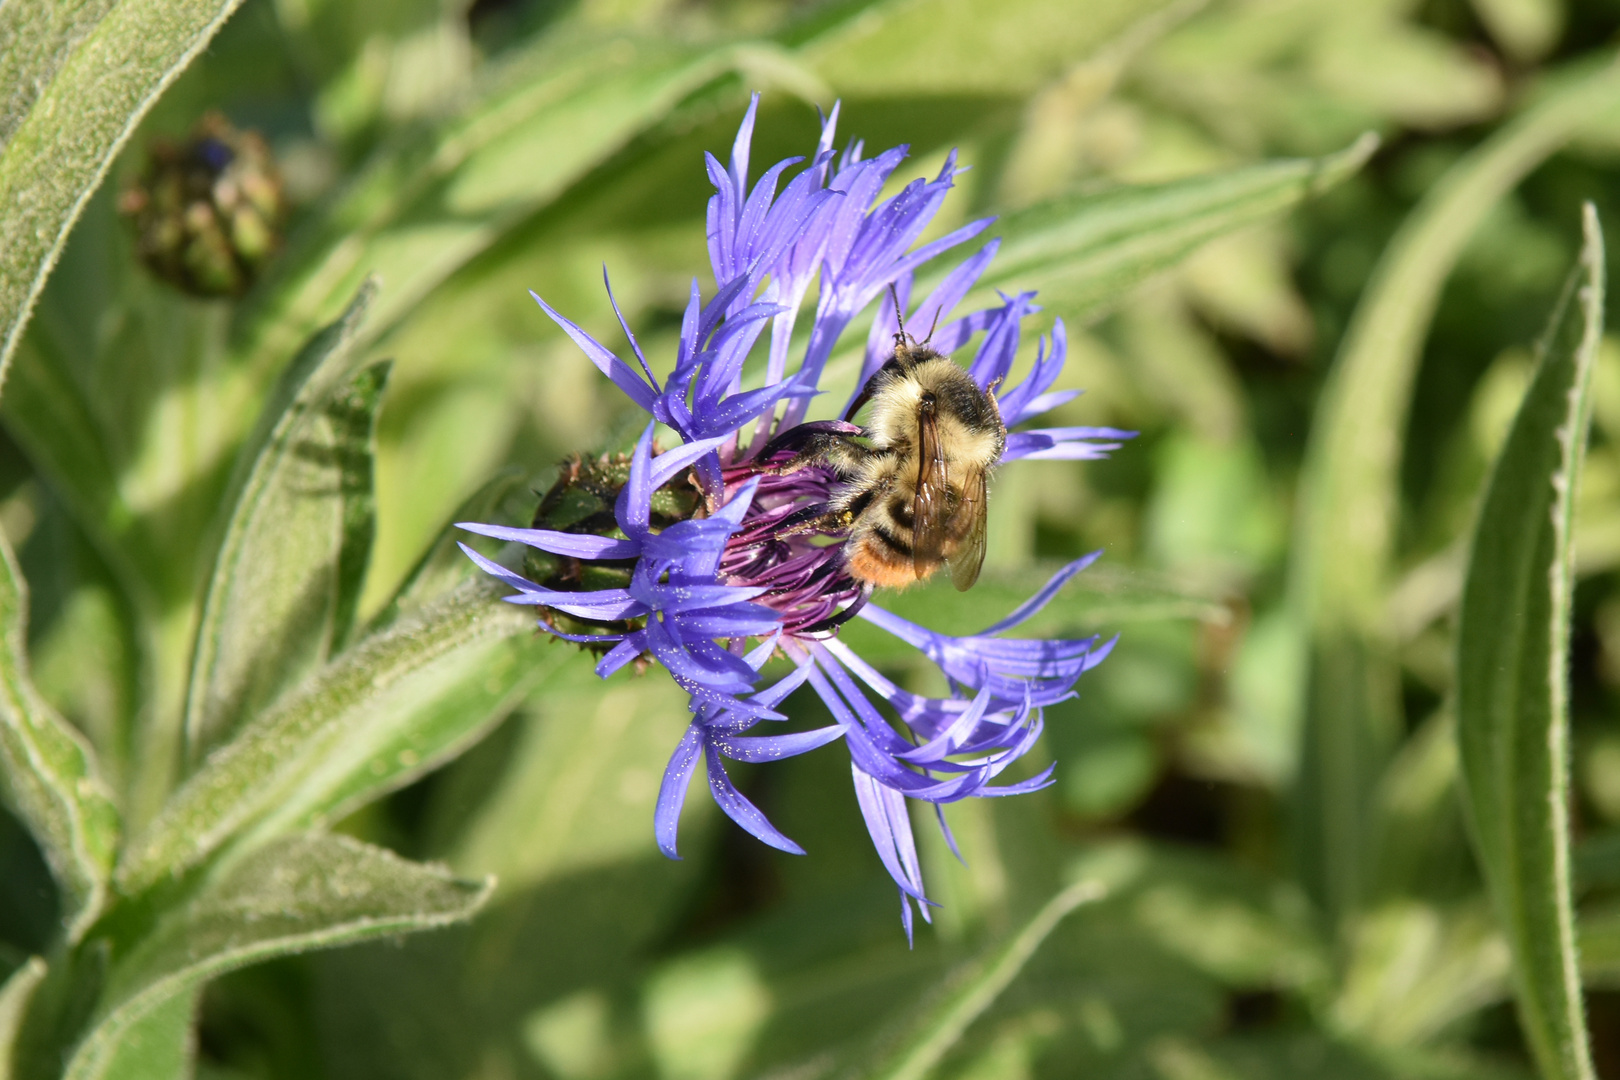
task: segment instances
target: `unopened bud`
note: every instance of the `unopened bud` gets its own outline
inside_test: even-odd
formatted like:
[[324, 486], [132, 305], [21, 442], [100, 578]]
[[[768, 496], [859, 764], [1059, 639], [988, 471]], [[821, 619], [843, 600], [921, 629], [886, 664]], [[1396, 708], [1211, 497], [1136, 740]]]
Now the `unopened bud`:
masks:
[[121, 196], [118, 209], [135, 224], [137, 254], [156, 275], [193, 294], [203, 296], [237, 295], [245, 291], [280, 244], [280, 228], [285, 212], [281, 183], [266, 143], [257, 132], [237, 130], [219, 113], [208, 113], [182, 146], [165, 139], [153, 143], [144, 172]]

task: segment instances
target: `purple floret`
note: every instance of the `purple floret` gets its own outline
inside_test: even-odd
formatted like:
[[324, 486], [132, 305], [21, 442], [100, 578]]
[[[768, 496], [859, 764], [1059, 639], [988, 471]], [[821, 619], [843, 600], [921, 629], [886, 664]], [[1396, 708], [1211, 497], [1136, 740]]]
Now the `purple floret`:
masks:
[[[1033, 747], [1043, 730], [1043, 708], [1072, 696], [1077, 679], [1108, 656], [1113, 640], [1005, 638], [1098, 555], [1071, 562], [1031, 599], [980, 634], [958, 637], [931, 632], [869, 602], [871, 590], [845, 568], [841, 534], [790, 530], [789, 518], [832, 497], [840, 481], [823, 466], [776, 472], [790, 456], [779, 436], [860, 431], [838, 420], [805, 421], [826, 364], [851, 321], [877, 300], [857, 387], [890, 356], [898, 318], [889, 288], [909, 310], [915, 270], [987, 230], [992, 219], [977, 220], [925, 245], [914, 246], [939, 209], [958, 171], [954, 151], [933, 180], [917, 179], [887, 200], [877, 198], [908, 152], [902, 145], [868, 160], [859, 141], [835, 154], [836, 105], [810, 158], [780, 161], [749, 187], [749, 154], [759, 97], [754, 96], [726, 164], [705, 156], [715, 193], [708, 204], [707, 235], [715, 291], [706, 303], [694, 279], [672, 369], [662, 385], [613, 299], [635, 363], [627, 362], [536, 296], [542, 308], [649, 418], [614, 508], [615, 535], [465, 523], [467, 530], [584, 562], [634, 563], [624, 588], [571, 591], [542, 587], [462, 546], [474, 563], [516, 590], [506, 599], [594, 624], [629, 626], [621, 633], [577, 634], [540, 622], [547, 632], [605, 650], [596, 670], [604, 678], [635, 659], [651, 658], [689, 693], [692, 718], [666, 768], [653, 823], [659, 849], [676, 859], [678, 823], [689, 781], [702, 762], [714, 800], [731, 819], [767, 845], [802, 854], [731, 782], [724, 761], [771, 762], [843, 740], [850, 756], [856, 796], [879, 857], [899, 888], [908, 939], [915, 904], [930, 917], [906, 801], [942, 803], [1031, 791], [1050, 783], [1051, 768], [1017, 783], [992, 782]], [[1019, 386], [1005, 386], [1021, 344], [1022, 322], [1037, 311], [1031, 292], [1002, 297], [1001, 305], [953, 317], [998, 251], [994, 238], [960, 263], [905, 317], [908, 326], [935, 326], [932, 345], [947, 356], [981, 339], [969, 372], [982, 389], [994, 389], [1009, 429], [1074, 398], [1076, 391], [1051, 391], [1067, 356], [1063, 321], [1037, 343], [1034, 367]], [[898, 688], [836, 636], [840, 625], [857, 616], [914, 646], [948, 677], [951, 696], [931, 699]], [[1101, 426], [1013, 430], [1002, 458], [1102, 458], [1135, 433]], [[756, 734], [757, 725], [783, 722], [778, 705], [806, 684], [824, 701], [836, 723], [810, 732]], [[679, 478], [701, 493], [702, 508], [690, 519], [654, 528], [653, 496]], [[794, 329], [812, 283], [820, 279], [803, 357], [789, 372]], [[769, 329], [763, 386], [744, 391], [742, 369]], [[675, 430], [682, 445], [658, 454], [652, 441], [657, 422]], [[764, 665], [777, 655], [792, 663], [790, 672], [762, 687]]]

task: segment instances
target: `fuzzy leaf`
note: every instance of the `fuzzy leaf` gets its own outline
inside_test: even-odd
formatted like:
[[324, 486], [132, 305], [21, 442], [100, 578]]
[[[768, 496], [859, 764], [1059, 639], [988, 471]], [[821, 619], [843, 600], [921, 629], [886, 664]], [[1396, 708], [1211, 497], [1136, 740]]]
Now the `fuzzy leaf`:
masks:
[[[537, 633], [489, 640], [477, 647], [461, 650], [409, 677], [398, 688], [348, 724], [341, 742], [324, 755], [318, 767], [258, 826], [263, 833], [287, 827], [319, 828], [434, 769], [472, 745], [576, 653]], [[478, 581], [480, 573], [455, 543], [466, 533], [448, 524], [367, 631], [371, 635], [413, 616], [455, 591]], [[450, 520], [488, 520], [497, 515], [496, 505], [520, 482], [522, 472], [514, 469], [501, 473], [462, 504]]]
[[5, 537], [0, 536], [0, 779], [6, 799], [30, 829], [67, 898], [64, 914], [70, 937], [75, 937], [100, 911], [118, 840], [119, 815], [109, 793], [99, 778], [92, 752], [83, 737], [54, 712], [35, 690], [28, 673], [26, 642], [27, 588]]
[[72, 224], [142, 115], [227, 19], [241, 0], [126, 0], [67, 6], [55, 0], [15, 0], [0, 7], [0, 232], [0, 383], [35, 301], [62, 248]]
[[77, 1080], [188, 1080], [193, 1074], [195, 1043], [192, 1026], [202, 987], [194, 985], [160, 1002], [131, 1022], [110, 1033], [94, 1055], [73, 1074]]
[[1593, 1077], [1583, 1012], [1571, 891], [1569, 818], [1568, 672], [1573, 570], [1573, 518], [1592, 405], [1590, 389], [1603, 327], [1604, 273], [1602, 237], [1590, 203], [1584, 210], [1585, 246], [1542, 345], [1539, 366], [1490, 479], [1478, 518], [1460, 610], [1457, 661], [1457, 718], [1461, 770], [1481, 866], [1511, 950], [1521, 1022], [1543, 1077], [1583, 1080]]
[[460, 650], [412, 675], [394, 692], [380, 698], [372, 707], [347, 722], [341, 740], [330, 748], [298, 787], [287, 794], [258, 828], [267, 833], [290, 826], [321, 828], [376, 798], [430, 772], [467, 749], [566, 664], [578, 656], [577, 651], [534, 632], [490, 640]]
[[374, 531], [371, 468], [374, 420], [387, 378], [387, 364], [371, 366], [344, 384], [352, 369], [352, 345], [375, 288], [368, 286], [354, 299], [344, 317], [314, 338], [290, 367], [265, 412], [260, 435], [249, 442], [240, 467], [234, 506], [215, 562], [199, 628], [186, 709], [187, 748], [193, 763], [330, 655], [348, 635]]
[[97, 1015], [73, 1054], [65, 1074], [69, 1080], [89, 1080], [116, 1075], [110, 1068], [124, 1036], [135, 1024], [197, 988], [208, 978], [262, 959], [451, 924], [469, 918], [488, 898], [494, 881], [472, 882], [455, 878], [447, 869], [412, 862], [346, 836], [295, 834], [277, 838], [219, 870], [184, 903], [160, 916], [154, 928], [111, 970]]
[[437, 662], [456, 663], [458, 654], [532, 629], [532, 617], [526, 611], [492, 602], [499, 593], [489, 582], [472, 582], [419, 612], [356, 644], [322, 668], [211, 754], [202, 767], [174, 794], [140, 840], [131, 847], [119, 871], [119, 884], [128, 892], [138, 891], [201, 860], [308, 782], [361, 719], [375, 709], [386, 709], [393, 694], [410, 696], [414, 680], [434, 677]]

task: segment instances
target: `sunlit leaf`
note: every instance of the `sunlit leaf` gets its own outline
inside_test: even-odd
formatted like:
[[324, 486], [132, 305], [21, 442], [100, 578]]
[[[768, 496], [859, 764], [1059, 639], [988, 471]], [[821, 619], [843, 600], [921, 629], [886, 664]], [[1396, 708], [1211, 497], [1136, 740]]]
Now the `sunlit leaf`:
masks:
[[98, 775], [92, 752], [82, 736], [63, 721], [40, 696], [30, 680], [26, 652], [27, 589], [8, 543], [0, 536], [0, 778], [6, 798], [32, 832], [68, 899], [65, 922], [74, 937], [100, 912], [118, 840], [120, 815]]
[[110, 971], [101, 1006], [70, 1060], [65, 1076], [74, 1080], [113, 1076], [114, 1057], [131, 1027], [223, 971], [274, 956], [341, 945], [364, 939], [444, 926], [470, 917], [486, 900], [494, 884], [457, 879], [443, 868], [414, 863], [348, 837], [295, 833], [270, 842], [223, 869], [182, 904], [162, 914], [153, 928]]
[[156, 98], [207, 43], [241, 0], [125, 0], [69, 6], [50, 0], [18, 0], [0, 7], [0, 158], [0, 381], [25, 325], [29, 313], [83, 205], [104, 176], [115, 154]]
[[1602, 237], [1590, 203], [1585, 210], [1586, 243], [1542, 347], [1541, 362], [1490, 479], [1475, 531], [1460, 613], [1457, 660], [1457, 725], [1466, 802], [1487, 884], [1512, 951], [1520, 1020], [1543, 1076], [1573, 1079], [1593, 1077], [1583, 1013], [1571, 897], [1568, 750], [1568, 672], [1573, 573], [1573, 512], [1591, 413], [1590, 386], [1603, 326], [1604, 276]]
[[1069, 0], [1012, 0], [992, 7], [967, 0], [928, 0], [903, 4], [894, 1], [871, 4], [859, 18], [845, 20], [805, 45], [806, 59], [840, 94], [855, 98], [939, 94], [1015, 95], [1029, 92], [1077, 60], [1097, 50], [1142, 17], [1172, 5], [1166, 1], [1092, 0], [1084, 5], [1082, 18]]
[[392, 694], [360, 716], [351, 718], [340, 742], [330, 748], [304, 782], [280, 800], [262, 827], [271, 831], [290, 823], [315, 828], [339, 819], [356, 808], [431, 771], [464, 751], [562, 668], [577, 658], [576, 651], [537, 632], [494, 639], [463, 649], [411, 676], [396, 694]]
[[271, 810], [314, 773], [359, 717], [388, 705], [389, 694], [410, 694], [411, 682], [438, 661], [453, 660], [452, 654], [533, 629], [527, 611], [492, 602], [500, 592], [485, 582], [472, 582], [419, 613], [353, 645], [221, 746], [172, 797], [144, 834], [129, 850], [118, 872], [124, 891], [136, 892], [203, 859], [247, 824]]
[[257, 435], [246, 447], [230, 518], [211, 575], [197, 637], [185, 724], [188, 755], [192, 763], [340, 647], [352, 623], [373, 535], [371, 466], [372, 428], [389, 369], [379, 364], [352, 378], [351, 346], [375, 289], [365, 287], [339, 321], [315, 337], [298, 356], [271, 397]]
[[107, 1034], [92, 1058], [85, 1060], [72, 1075], [78, 1080], [186, 1080], [193, 1075], [196, 1040], [192, 1027], [200, 993], [200, 986], [192, 986], [168, 998], [130, 1022]]

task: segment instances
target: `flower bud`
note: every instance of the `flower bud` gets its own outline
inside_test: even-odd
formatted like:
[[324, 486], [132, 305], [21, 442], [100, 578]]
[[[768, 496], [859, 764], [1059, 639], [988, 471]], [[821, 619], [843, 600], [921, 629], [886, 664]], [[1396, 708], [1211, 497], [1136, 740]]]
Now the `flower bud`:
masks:
[[120, 196], [119, 211], [134, 224], [138, 257], [158, 276], [197, 296], [237, 296], [248, 288], [280, 243], [280, 226], [285, 214], [281, 183], [265, 141], [257, 132], [237, 130], [218, 112], [205, 115], [183, 145], [163, 138], [152, 143], [144, 173]]

